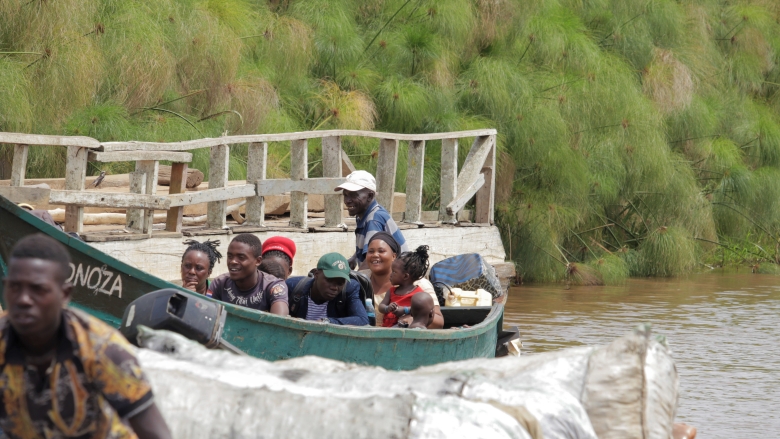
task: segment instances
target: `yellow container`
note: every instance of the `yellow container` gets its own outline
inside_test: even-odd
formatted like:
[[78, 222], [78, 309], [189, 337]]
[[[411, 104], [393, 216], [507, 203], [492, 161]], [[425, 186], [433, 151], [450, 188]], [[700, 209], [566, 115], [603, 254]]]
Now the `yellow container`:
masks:
[[464, 291], [459, 288], [452, 288], [451, 290], [445, 299], [445, 306], [492, 306], [492, 295], [483, 289], [479, 289], [476, 291]]

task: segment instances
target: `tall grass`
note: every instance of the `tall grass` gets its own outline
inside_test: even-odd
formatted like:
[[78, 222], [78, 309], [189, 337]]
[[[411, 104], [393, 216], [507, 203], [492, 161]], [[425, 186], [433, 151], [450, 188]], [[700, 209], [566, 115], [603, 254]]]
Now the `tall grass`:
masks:
[[[261, 2], [246, 0], [162, 0], [154, 2], [103, 0], [98, 2], [5, 0], [0, 9], [0, 130], [85, 135], [104, 140], [174, 141], [229, 134], [341, 128], [372, 129], [409, 133], [496, 127], [499, 132], [499, 149], [497, 222], [508, 252], [525, 280], [618, 283], [630, 275], [668, 276], [687, 273], [700, 261], [727, 252], [764, 267], [777, 261], [780, 233], [780, 13], [777, 1], [655, 0], [448, 0], [301, 0]], [[440, 142], [426, 144], [423, 200], [426, 209], [438, 209]], [[62, 149], [32, 148], [28, 176], [61, 176], [65, 168]], [[343, 146], [359, 168], [376, 171], [378, 141], [346, 139]], [[289, 143], [270, 144], [268, 176], [281, 178], [289, 173]], [[246, 146], [231, 150], [231, 178], [245, 177]], [[321, 175], [319, 142], [310, 141], [310, 175]], [[401, 144], [396, 188], [405, 189], [406, 144]], [[207, 171], [208, 151], [195, 151], [192, 166]], [[130, 171], [133, 163], [116, 163], [104, 166], [111, 173]], [[1, 146], [0, 160], [9, 161], [9, 146]], [[465, 159], [470, 140], [463, 139], [460, 159]]]

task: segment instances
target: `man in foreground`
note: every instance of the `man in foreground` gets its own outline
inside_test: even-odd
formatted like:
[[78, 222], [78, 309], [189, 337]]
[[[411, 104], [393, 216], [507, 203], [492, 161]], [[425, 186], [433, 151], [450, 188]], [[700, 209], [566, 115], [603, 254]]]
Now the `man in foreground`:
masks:
[[262, 242], [254, 235], [246, 233], [236, 235], [229, 245], [227, 252], [227, 262], [228, 272], [216, 277], [209, 285], [206, 295], [213, 298], [224, 302], [285, 316], [289, 314], [288, 305], [288, 290], [284, 281], [259, 269], [263, 261], [262, 254]]
[[329, 253], [321, 257], [313, 273], [313, 277], [291, 277], [287, 279], [287, 286], [290, 293], [290, 315], [301, 319], [320, 321], [341, 325], [365, 326], [369, 324], [365, 305], [360, 298], [360, 285], [356, 280], [350, 279], [350, 270], [346, 258], [339, 253]]
[[2, 396], [0, 407], [0, 428], [7, 437], [16, 438], [171, 438], [168, 428], [154, 401], [150, 385], [143, 374], [132, 347], [119, 332], [93, 317], [79, 311], [67, 308], [72, 287], [66, 280], [70, 272], [70, 259], [66, 249], [58, 242], [41, 233], [21, 239], [12, 250], [8, 266], [8, 276], [4, 281], [4, 295], [7, 311], [0, 319], [0, 392]]
[[358, 170], [346, 176], [347, 181], [335, 188], [335, 191], [343, 190], [344, 202], [348, 210], [349, 215], [356, 217], [356, 253], [349, 259], [350, 267], [362, 269], [368, 268], [365, 262], [369, 242], [372, 235], [378, 232], [383, 231], [390, 233], [400, 246], [400, 252], [409, 251], [404, 236], [397, 226], [389, 212], [376, 201], [376, 180], [368, 171]]

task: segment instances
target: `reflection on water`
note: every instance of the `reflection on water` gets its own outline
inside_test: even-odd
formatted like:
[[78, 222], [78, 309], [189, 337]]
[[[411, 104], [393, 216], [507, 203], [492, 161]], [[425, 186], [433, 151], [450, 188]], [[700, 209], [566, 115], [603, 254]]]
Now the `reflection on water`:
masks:
[[721, 438], [776, 437], [780, 435], [780, 417], [775, 415], [780, 402], [780, 358], [778, 318], [780, 314], [780, 277], [748, 274], [712, 272], [683, 279], [662, 280], [635, 279], [620, 287], [573, 287], [567, 291], [562, 285], [522, 286], [511, 289], [504, 320], [504, 325], [517, 325], [520, 329], [525, 353], [542, 352], [571, 346], [605, 344], [641, 323], [652, 323], [654, 333], [666, 335], [676, 361], [681, 383], [678, 420], [697, 427], [700, 438]]

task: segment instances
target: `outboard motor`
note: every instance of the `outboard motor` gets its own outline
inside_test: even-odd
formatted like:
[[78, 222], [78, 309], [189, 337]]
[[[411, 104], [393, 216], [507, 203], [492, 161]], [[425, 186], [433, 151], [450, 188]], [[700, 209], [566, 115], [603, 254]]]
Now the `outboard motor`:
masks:
[[133, 301], [125, 310], [120, 329], [121, 333], [132, 343], [137, 345], [138, 325], [143, 325], [153, 329], [173, 331], [198, 342], [209, 348], [221, 347], [233, 351], [239, 351], [221, 338], [222, 333], [226, 319], [227, 311], [222, 304], [208, 300], [196, 294], [190, 294], [173, 288], [169, 288], [148, 293]]

